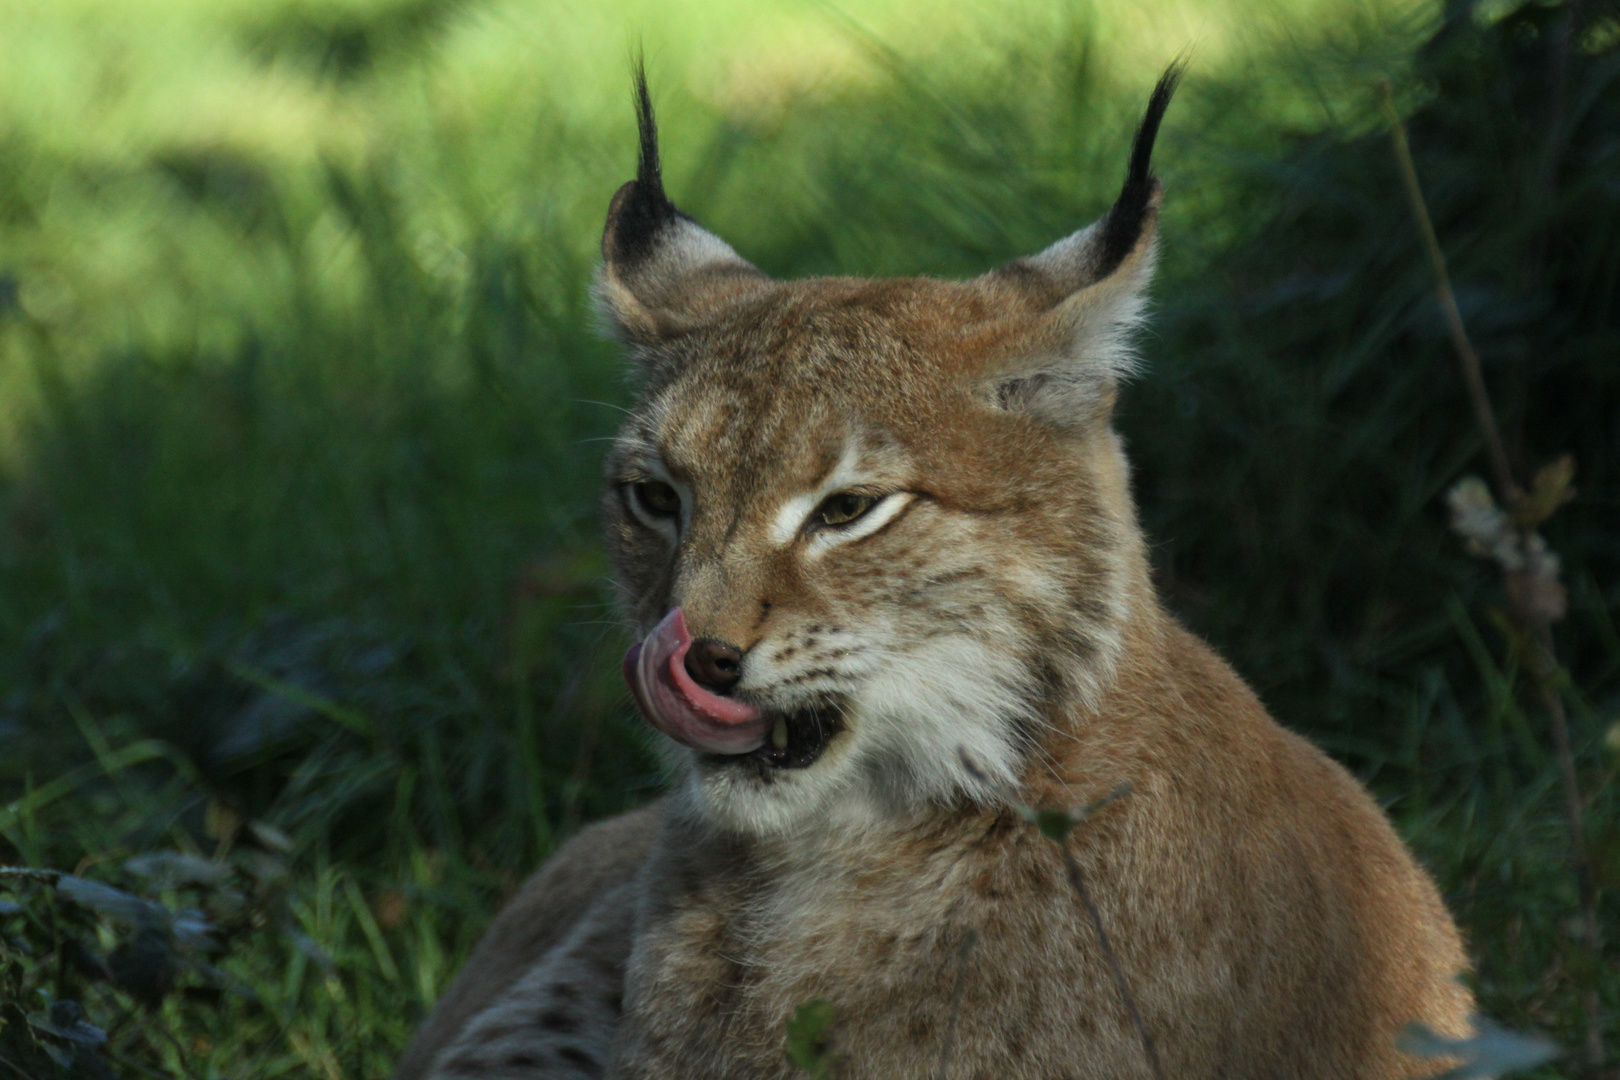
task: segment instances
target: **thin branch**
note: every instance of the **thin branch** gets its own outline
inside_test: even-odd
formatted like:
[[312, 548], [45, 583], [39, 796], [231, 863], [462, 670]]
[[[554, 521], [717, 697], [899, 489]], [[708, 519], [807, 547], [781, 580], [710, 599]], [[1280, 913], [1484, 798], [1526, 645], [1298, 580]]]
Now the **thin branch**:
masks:
[[11, 1070], [17, 1076], [25, 1080], [35, 1080], [35, 1078], [31, 1075], [2, 1055], [0, 1055], [0, 1064]]
[[[1582, 0], [1569, 0], [1551, 43], [1553, 55], [1552, 71], [1545, 115], [1546, 141], [1536, 173], [1534, 192], [1534, 205], [1551, 205], [1556, 184], [1559, 164], [1569, 139], [1570, 132], [1564, 114], [1569, 72], [1569, 63], [1581, 21]], [[1550, 214], [1537, 231], [1527, 259], [1531, 270], [1538, 270], [1548, 247], [1553, 222]]]
[[[1529, 655], [1527, 665], [1549, 719], [1560, 775], [1571, 842], [1570, 863], [1580, 902], [1582, 936], [1595, 957], [1601, 948], [1597, 888], [1585, 842], [1583, 803], [1560, 683], [1561, 679], [1551, 628], [1552, 620], [1562, 617], [1562, 592], [1556, 580], [1556, 558], [1526, 558], [1545, 550], [1534, 529], [1540, 517], [1554, 510], [1562, 498], [1552, 500], [1541, 513], [1524, 515], [1507, 545], [1515, 550], [1495, 556], [1507, 579], [1511, 602], [1517, 573], [1525, 599], [1509, 604], [1510, 616]], [[1391, 139], [1413, 217], [1436, 280], [1435, 284], [1475, 417], [1495, 474], [1498, 496], [1511, 516], [1535, 502], [1514, 479], [1483, 379], [1480, 359], [1468, 336], [1452, 290], [1446, 260], [1440, 247], [1417, 177], [1404, 126], [1394, 106], [1388, 81], [1380, 84], [1381, 107], [1390, 126]], [[1585, 1023], [1584, 1053], [1587, 1065], [1596, 1072], [1605, 1061], [1600, 997], [1595, 981], [1582, 994]], [[1559, 602], [1551, 608], [1543, 600], [1546, 588], [1558, 590]], [[1539, 476], [1534, 496], [1542, 495]], [[1521, 563], [1518, 572], [1511, 567], [1513, 559]], [[1541, 601], [1530, 598], [1542, 590]]]
[[1451, 286], [1448, 269], [1420, 188], [1403, 124], [1394, 108], [1390, 86], [1387, 81], [1380, 84], [1381, 107], [1390, 125], [1391, 137], [1410, 207], [1435, 278], [1437, 291], [1477, 424], [1485, 441], [1499, 497], [1510, 509], [1522, 496], [1522, 490], [1515, 481], [1483, 379], [1481, 361], [1468, 336]]
[[996, 794], [1042, 834], [1057, 845], [1062, 855], [1070, 885], [1086, 909], [1120, 999], [1133, 1023], [1154, 1080], [1165, 1080], [1165, 1075], [1154, 1043], [1102, 921], [1101, 915], [1085, 882], [1081, 867], [1070, 847], [1069, 838], [1073, 831], [1098, 811], [1130, 795], [1132, 791], [1131, 783], [1121, 783], [1105, 796], [1075, 810], [1035, 808], [1022, 801], [1018, 793], [987, 774], [963, 746], [957, 746], [959, 760], [971, 776]]
[[950, 1060], [954, 1050], [962, 999], [965, 991], [968, 960], [978, 940], [977, 931], [970, 927], [966, 932], [962, 943], [957, 952], [958, 966], [952, 996], [951, 1009], [941, 1049], [936, 1075], [937, 1080], [947, 1080]]
[[1165, 1075], [1154, 1043], [1128, 984], [1124, 971], [1102, 922], [1100, 911], [1094, 902], [1085, 883], [1081, 868], [1065, 837], [1059, 842], [1070, 884], [1085, 906], [1114, 981], [1117, 991], [1131, 1018], [1147, 1059], [1150, 1070], [1156, 1080], [1165, 1080]]
[[[1565, 707], [1558, 686], [1558, 673], [1550, 626], [1544, 622], [1533, 631], [1531, 673], [1535, 680], [1544, 706], [1549, 713], [1565, 801], [1565, 810], [1572, 835], [1571, 869], [1575, 878], [1582, 910], [1581, 927], [1588, 946], [1596, 957], [1602, 946], [1598, 918], [1598, 889], [1584, 840], [1583, 799], [1580, 792]], [[1595, 1070], [1603, 1066], [1606, 1056], [1603, 1038], [1600, 995], [1595, 980], [1583, 993], [1583, 1011], [1586, 1024], [1583, 1051], [1587, 1064]]]
[[0, 878], [13, 878], [41, 883], [45, 885], [54, 887], [62, 875], [59, 871], [29, 867], [0, 866]]
[[[1588, 945], [1596, 952], [1600, 943], [1597, 915], [1597, 887], [1584, 844], [1583, 811], [1563, 701], [1551, 677], [1537, 677], [1542, 699], [1553, 721], [1553, 732], [1566, 799], [1566, 810], [1576, 837], [1574, 868], [1583, 910], [1582, 926]], [[1538, 202], [1549, 203], [1556, 183], [1558, 163], [1569, 135], [1563, 115], [1570, 56], [1580, 22], [1582, 0], [1572, 0], [1565, 13], [1556, 42], [1553, 82], [1548, 109], [1548, 139], [1538, 177]], [[1606, 1056], [1602, 1035], [1601, 1003], [1596, 982], [1585, 991], [1583, 1003], [1586, 1025], [1583, 1052], [1588, 1064], [1595, 1070], [1603, 1065]], [[1536, 661], [1557, 668], [1550, 628], [1543, 623], [1533, 636], [1541, 654]], [[1539, 261], [1547, 247], [1550, 224], [1538, 231], [1534, 255]]]

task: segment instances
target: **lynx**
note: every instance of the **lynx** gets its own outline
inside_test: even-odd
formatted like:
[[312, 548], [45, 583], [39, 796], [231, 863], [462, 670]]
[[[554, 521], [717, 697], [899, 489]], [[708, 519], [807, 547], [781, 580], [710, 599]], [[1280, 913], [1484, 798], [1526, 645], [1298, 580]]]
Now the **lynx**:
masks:
[[[638, 642], [625, 658], [626, 679], [676, 778], [665, 801], [587, 830], [557, 853], [499, 919], [407, 1054], [397, 1077], [754, 1080], [808, 1075], [785, 1054], [787, 1023], [806, 1002], [827, 1003], [826, 1054], [835, 1075], [858, 1079], [1151, 1077], [1179, 1078], [1396, 1078], [1439, 1071], [1396, 1045], [1408, 1022], [1466, 1035], [1471, 1006], [1460, 939], [1435, 889], [1361, 785], [1315, 747], [1274, 723], [1242, 680], [1157, 600], [1112, 410], [1144, 312], [1162, 195], [1149, 158], [1178, 73], [1172, 68], [1154, 90], [1116, 203], [1090, 227], [973, 280], [770, 279], [672, 205], [662, 187], [656, 129], [644, 78], [638, 78], [640, 169], [609, 207], [598, 287], [601, 307], [640, 375], [639, 399], [606, 459], [605, 531]], [[1021, 818], [1018, 807], [1079, 808], [1128, 790], [1082, 821], [1066, 841], [1095, 906], [1095, 921], [1068, 876], [1064, 850]]]

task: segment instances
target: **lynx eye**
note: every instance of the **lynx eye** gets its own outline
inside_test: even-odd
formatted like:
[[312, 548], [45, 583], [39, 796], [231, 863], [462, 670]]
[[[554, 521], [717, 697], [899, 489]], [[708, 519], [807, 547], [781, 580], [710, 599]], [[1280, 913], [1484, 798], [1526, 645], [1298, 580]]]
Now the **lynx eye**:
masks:
[[671, 518], [679, 513], [681, 503], [679, 494], [670, 484], [655, 480], [635, 482], [629, 485], [632, 498], [637, 502], [642, 510], [650, 516], [657, 518]]
[[813, 516], [813, 522], [818, 525], [834, 527], [851, 523], [866, 514], [879, 500], [874, 496], [850, 492], [845, 492], [831, 496], [822, 502]]

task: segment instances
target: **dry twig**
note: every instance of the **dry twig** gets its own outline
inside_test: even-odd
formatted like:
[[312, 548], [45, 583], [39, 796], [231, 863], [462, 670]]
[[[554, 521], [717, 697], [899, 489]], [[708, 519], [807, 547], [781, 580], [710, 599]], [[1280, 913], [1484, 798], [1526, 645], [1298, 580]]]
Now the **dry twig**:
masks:
[[1157, 1050], [1103, 922], [1100, 910], [1094, 901], [1086, 884], [1081, 867], [1069, 844], [1069, 836], [1074, 829], [1099, 810], [1131, 793], [1130, 784], [1121, 784], [1107, 795], [1075, 811], [1047, 808], [1032, 808], [988, 776], [964, 749], [959, 746], [958, 754], [965, 768], [976, 780], [995, 791], [1023, 817], [1059, 846], [1070, 885], [1086, 909], [1119, 997], [1134, 1026], [1150, 1070], [1155, 1080], [1166, 1080]]
[[[1394, 153], [1422, 244], [1435, 277], [1435, 286], [1473, 411], [1495, 479], [1496, 498], [1482, 481], [1467, 476], [1448, 492], [1455, 530], [1466, 538], [1473, 553], [1492, 560], [1501, 568], [1509, 601], [1508, 612], [1519, 648], [1548, 716], [1560, 774], [1571, 841], [1571, 866], [1580, 900], [1582, 937], [1595, 958], [1601, 946], [1597, 910], [1597, 889], [1585, 843], [1583, 804], [1560, 684], [1564, 675], [1556, 657], [1551, 627], [1567, 613], [1567, 596], [1558, 578], [1559, 562], [1536, 529], [1573, 494], [1574, 461], [1567, 455], [1538, 471], [1528, 491], [1515, 480], [1483, 378], [1480, 357], [1470, 341], [1451, 287], [1448, 268], [1419, 185], [1403, 122], [1394, 107], [1388, 82], [1380, 85], [1382, 109], [1388, 122]], [[1599, 994], [1594, 982], [1582, 995], [1586, 1025], [1583, 1055], [1592, 1071], [1601, 1068], [1605, 1060]]]

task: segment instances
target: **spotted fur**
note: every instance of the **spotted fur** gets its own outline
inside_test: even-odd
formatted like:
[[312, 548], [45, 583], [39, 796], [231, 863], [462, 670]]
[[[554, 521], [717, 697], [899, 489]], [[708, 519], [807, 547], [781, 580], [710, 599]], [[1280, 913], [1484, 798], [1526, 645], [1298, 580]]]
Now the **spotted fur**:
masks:
[[[832, 1048], [844, 1077], [1120, 1078], [1148, 1076], [1146, 1058], [1056, 846], [1017, 816], [1014, 803], [1075, 808], [1128, 784], [1131, 793], [1082, 825], [1070, 840], [1170, 1077], [1391, 1078], [1425, 1074], [1395, 1043], [1409, 1021], [1461, 1034], [1470, 1011], [1461, 942], [1435, 890], [1361, 786], [1317, 749], [1274, 724], [1241, 680], [1157, 602], [1111, 410], [1144, 309], [1161, 195], [1149, 168], [1152, 141], [1175, 81], [1173, 71], [1156, 90], [1117, 205], [1094, 226], [974, 281], [826, 279], [774, 282], [667, 203], [644, 85], [642, 169], [612, 204], [599, 283], [603, 310], [641, 374], [641, 396], [607, 459], [606, 532], [629, 620], [642, 635], [678, 605], [694, 637], [730, 642], [744, 653], [736, 696], [778, 717], [815, 717], [786, 758], [719, 758], [665, 742], [675, 788], [664, 808], [569, 848], [522, 900], [534, 914], [496, 931], [486, 956], [535, 919], [558, 928], [518, 955], [526, 967], [473, 1009], [451, 994], [454, 1016], [414, 1049], [399, 1077], [606, 1077], [622, 1080], [758, 1080], [799, 1075], [784, 1054], [785, 1022], [812, 998], [832, 1004]], [[607, 863], [617, 868], [579, 909], [548, 916], [546, 899]], [[830, 526], [820, 508], [839, 493], [857, 496], [864, 513]], [[667, 483], [680, 509], [660, 513], [636, 492]], [[622, 1015], [602, 1004], [622, 991]]]

